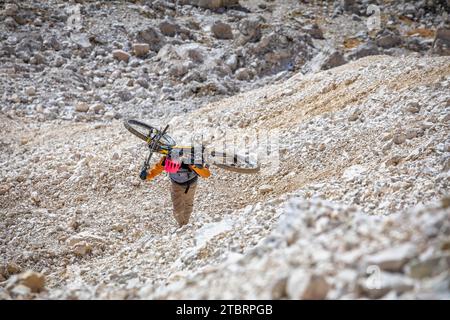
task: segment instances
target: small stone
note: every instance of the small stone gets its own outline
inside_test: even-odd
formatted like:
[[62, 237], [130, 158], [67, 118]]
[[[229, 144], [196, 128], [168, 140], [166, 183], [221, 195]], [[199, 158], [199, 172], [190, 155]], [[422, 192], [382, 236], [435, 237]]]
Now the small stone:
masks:
[[14, 262], [9, 262], [6, 267], [6, 270], [9, 275], [16, 274], [21, 272], [21, 267]]
[[312, 24], [314, 25], [307, 26], [302, 30], [307, 33], [312, 37], [316, 39], [324, 39], [323, 32], [317, 24]]
[[359, 118], [360, 112], [357, 110], [351, 114], [348, 118], [348, 120], [354, 122], [352, 121], [356, 121]]
[[150, 26], [145, 29], [139, 31], [136, 37], [136, 40], [141, 43], [145, 43], [149, 44], [151, 49], [155, 51], [159, 51], [163, 43], [163, 36], [153, 27]]
[[55, 67], [59, 67], [63, 66], [66, 62], [66, 60], [62, 57], [58, 56], [53, 63], [53, 64]]
[[10, 17], [6, 17], [4, 20], [4, 25], [9, 28], [13, 29], [17, 27], [17, 24], [15, 20], [13, 19], [15, 18]]
[[261, 194], [262, 192], [262, 194], [271, 192], [274, 189], [272, 185], [263, 185], [258, 188], [258, 190]]
[[16, 94], [13, 94], [10, 99], [10, 101], [11, 101], [15, 103], [20, 103], [21, 101], [20, 97]]
[[107, 111], [106, 113], [105, 111], [104, 118], [108, 120], [112, 120], [113, 119], [115, 115], [114, 112], [110, 111]]
[[120, 61], [128, 62], [130, 58], [130, 54], [122, 50], [118, 50], [113, 50], [112, 54], [114, 58]]
[[166, 36], [173, 37], [176, 35], [177, 31], [179, 28], [177, 24], [168, 21], [164, 21], [159, 24], [159, 28], [162, 34]]
[[87, 103], [83, 102], [79, 102], [75, 107], [75, 111], [80, 112], [88, 112], [89, 108], [89, 105]]
[[30, 140], [26, 137], [22, 137], [20, 141], [20, 145], [24, 145], [28, 143], [29, 141]]
[[409, 139], [413, 139], [417, 137], [417, 130], [413, 129], [408, 129], [406, 132], [406, 138]]
[[30, 59], [30, 63], [36, 65], [38, 65], [46, 63], [46, 59], [45, 58], [42, 54], [38, 53], [37, 53]]
[[393, 138], [393, 142], [398, 145], [399, 145], [405, 142], [407, 137], [406, 136], [404, 133], [399, 133], [395, 134]]
[[318, 300], [325, 299], [330, 289], [330, 286], [323, 276], [309, 273], [303, 270], [297, 270], [290, 276], [287, 282], [287, 294], [290, 299], [295, 299]]
[[235, 71], [237, 69], [238, 63], [238, 58], [236, 54], [234, 54], [232, 55], [226, 59], [225, 64], [233, 71]]
[[1, 185], [0, 186], [0, 195], [4, 195], [10, 190], [10, 186], [5, 184]]
[[326, 147], [325, 143], [320, 143], [322, 144], [319, 144], [318, 149], [319, 151], [323, 151], [327, 148]]
[[[133, 97], [132, 93], [128, 90], [121, 90], [117, 93], [121, 100], [125, 102], [129, 101], [133, 99]], [[132, 82], [131, 85], [133, 85]], [[130, 80], [132, 80], [131, 78]]]
[[29, 96], [35, 96], [36, 94], [36, 89], [33, 87], [28, 87], [25, 89], [25, 93]]
[[19, 283], [29, 288], [34, 293], [42, 291], [44, 288], [45, 282], [45, 278], [42, 274], [32, 271], [27, 271], [23, 273], [18, 275], [18, 277]]
[[231, 26], [225, 23], [218, 21], [211, 26], [211, 31], [216, 38], [219, 39], [232, 39], [233, 37]]
[[149, 83], [146, 78], [141, 77], [137, 79], [136, 82], [138, 84], [142, 87], [146, 89], [150, 88], [149, 87]]
[[92, 108], [93, 109], [95, 113], [100, 113], [105, 110], [105, 108], [104, 104], [100, 103], [97, 103], [93, 105]]
[[387, 49], [399, 46], [400, 45], [402, 41], [400, 37], [396, 35], [386, 35], [381, 37], [376, 40], [377, 45], [385, 49]]
[[5, 5], [5, 8], [3, 12], [5, 16], [8, 16], [13, 17], [17, 15], [19, 11], [19, 7], [15, 4], [14, 3], [10, 3]]
[[235, 73], [236, 79], [243, 81], [246, 80], [250, 80], [252, 78], [252, 74], [250, 72], [247, 68], [239, 68]]
[[389, 159], [385, 162], [386, 166], [397, 166], [403, 159], [403, 157], [399, 155], [395, 155], [393, 156]]
[[172, 76], [175, 77], [180, 78], [182, 77], [189, 71], [187, 66], [185, 64], [181, 63], [174, 63], [170, 68], [168, 73]]
[[414, 114], [420, 112], [420, 104], [416, 102], [412, 102], [407, 105], [407, 109], [405, 109], [409, 112]]
[[149, 53], [150, 49], [150, 45], [146, 43], [136, 43], [132, 45], [132, 47], [133, 53], [138, 57], [143, 57], [147, 55]]
[[92, 251], [92, 246], [88, 243], [84, 241], [80, 241], [73, 245], [72, 249], [75, 254], [79, 256], [84, 256]]

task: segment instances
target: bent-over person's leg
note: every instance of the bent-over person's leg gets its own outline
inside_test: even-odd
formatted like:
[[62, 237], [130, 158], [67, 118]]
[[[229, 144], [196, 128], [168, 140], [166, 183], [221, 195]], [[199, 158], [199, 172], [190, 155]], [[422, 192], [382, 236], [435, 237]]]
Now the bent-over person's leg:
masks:
[[180, 226], [186, 225], [189, 221], [191, 214], [193, 210], [193, 204], [197, 182], [192, 183], [189, 187], [187, 194], [186, 191], [187, 186], [180, 185], [172, 181], [171, 186], [171, 196], [173, 204], [173, 213], [176, 220]]

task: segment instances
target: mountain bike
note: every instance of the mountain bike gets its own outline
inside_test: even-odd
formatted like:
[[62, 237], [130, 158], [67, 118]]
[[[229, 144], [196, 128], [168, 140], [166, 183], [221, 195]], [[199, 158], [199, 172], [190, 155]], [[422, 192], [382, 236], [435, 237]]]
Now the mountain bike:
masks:
[[256, 173], [261, 169], [257, 162], [250, 158], [249, 154], [224, 152], [202, 146], [199, 150], [193, 146], [178, 146], [172, 138], [167, 133], [168, 125], [162, 130], [137, 120], [131, 119], [126, 119], [124, 123], [125, 128], [130, 132], [147, 143], [150, 151], [150, 153], [145, 162], [143, 168], [148, 169], [150, 160], [154, 152], [171, 157], [180, 158], [188, 164], [196, 164], [200, 161], [202, 165], [211, 164], [222, 169], [235, 172], [251, 174]]

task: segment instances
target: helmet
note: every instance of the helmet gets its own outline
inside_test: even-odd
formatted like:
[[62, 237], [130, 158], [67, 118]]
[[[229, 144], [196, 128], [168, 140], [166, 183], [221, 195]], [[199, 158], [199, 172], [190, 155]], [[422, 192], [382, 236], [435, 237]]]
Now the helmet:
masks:
[[178, 172], [179, 168], [180, 168], [181, 164], [180, 162], [173, 161], [167, 158], [165, 160], [164, 170], [169, 173], [174, 173]]

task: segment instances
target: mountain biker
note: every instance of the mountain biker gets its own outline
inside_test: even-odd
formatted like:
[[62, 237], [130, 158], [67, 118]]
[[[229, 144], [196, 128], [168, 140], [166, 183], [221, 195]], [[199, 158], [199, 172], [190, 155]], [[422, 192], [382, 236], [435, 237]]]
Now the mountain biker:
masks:
[[171, 197], [173, 205], [173, 214], [180, 227], [188, 223], [193, 210], [193, 205], [194, 197], [197, 185], [198, 176], [205, 178], [210, 177], [210, 173], [207, 163], [205, 166], [197, 164], [187, 164], [183, 161], [176, 161], [171, 159], [170, 156], [164, 156], [148, 173], [145, 169], [141, 171], [140, 176], [141, 180], [151, 180], [160, 174], [165, 170], [167, 171], [172, 182], [171, 185]]

